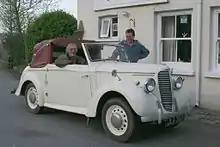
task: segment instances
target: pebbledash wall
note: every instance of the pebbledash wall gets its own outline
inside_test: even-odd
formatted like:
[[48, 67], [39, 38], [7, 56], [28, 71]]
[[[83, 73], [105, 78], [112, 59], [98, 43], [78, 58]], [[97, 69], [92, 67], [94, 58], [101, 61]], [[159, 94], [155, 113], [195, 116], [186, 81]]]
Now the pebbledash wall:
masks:
[[124, 31], [128, 28], [134, 28], [136, 32], [136, 38], [144, 44], [151, 52], [148, 58], [141, 61], [142, 62], [159, 64], [160, 63], [164, 63], [173, 68], [174, 68], [174, 74], [186, 77], [184, 91], [191, 96], [194, 103], [199, 106], [216, 110], [220, 110], [220, 30], [220, 0], [78, 0], [78, 19], [83, 21], [85, 31], [84, 36], [85, 39], [93, 39], [105, 41], [119, 42], [120, 40], [124, 39]]

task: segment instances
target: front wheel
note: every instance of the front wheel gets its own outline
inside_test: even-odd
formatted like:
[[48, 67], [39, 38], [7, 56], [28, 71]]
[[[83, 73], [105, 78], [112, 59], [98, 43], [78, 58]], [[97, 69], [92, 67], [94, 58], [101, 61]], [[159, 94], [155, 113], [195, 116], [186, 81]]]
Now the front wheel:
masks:
[[107, 135], [114, 140], [118, 142], [125, 142], [129, 141], [134, 134], [136, 125], [136, 119], [135, 115], [128, 104], [123, 100], [119, 98], [114, 98], [109, 100], [105, 103], [105, 104], [102, 110], [102, 125]]
[[37, 114], [42, 112], [43, 110], [43, 108], [39, 106], [38, 101], [39, 103], [39, 97], [38, 92], [35, 86], [31, 83], [26, 87], [25, 96], [25, 103], [28, 109], [31, 113]]

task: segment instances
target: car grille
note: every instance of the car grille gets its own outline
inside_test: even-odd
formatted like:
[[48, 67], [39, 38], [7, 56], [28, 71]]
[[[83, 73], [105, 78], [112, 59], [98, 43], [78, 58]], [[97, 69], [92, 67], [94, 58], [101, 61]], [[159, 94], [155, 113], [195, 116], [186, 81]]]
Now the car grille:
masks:
[[165, 110], [168, 111], [172, 111], [172, 92], [170, 78], [169, 70], [164, 70], [166, 71], [160, 71], [158, 74], [158, 79], [159, 87], [161, 98], [162, 104]]

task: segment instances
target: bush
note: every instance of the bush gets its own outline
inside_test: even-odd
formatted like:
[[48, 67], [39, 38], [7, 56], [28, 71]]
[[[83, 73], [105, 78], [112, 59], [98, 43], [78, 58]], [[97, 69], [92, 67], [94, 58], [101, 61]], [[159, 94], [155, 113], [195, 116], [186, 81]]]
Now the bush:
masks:
[[73, 35], [77, 28], [77, 21], [75, 17], [61, 10], [56, 10], [58, 11], [48, 12], [47, 12], [43, 14], [32, 22], [28, 27], [26, 31], [26, 53], [29, 60], [31, 59], [32, 55], [33, 48], [35, 44], [39, 43], [41, 41], [58, 37], [62, 37], [71, 36]]

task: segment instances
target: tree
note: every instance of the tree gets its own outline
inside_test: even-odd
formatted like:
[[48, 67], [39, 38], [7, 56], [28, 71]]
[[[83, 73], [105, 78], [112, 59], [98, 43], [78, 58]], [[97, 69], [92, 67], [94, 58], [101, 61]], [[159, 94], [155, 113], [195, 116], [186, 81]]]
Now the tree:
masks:
[[47, 11], [59, 1], [57, 0], [0, 0], [0, 18], [2, 22], [4, 28], [6, 32], [10, 32], [10, 33], [14, 32], [19, 33], [21, 34], [23, 30], [25, 30], [27, 25], [36, 17], [39, 13]]
[[6, 33], [6, 43], [4, 46], [7, 50], [14, 60], [16, 64], [21, 64], [25, 61], [26, 57], [25, 54], [26, 48], [25, 43], [26, 41], [24, 35], [25, 37], [25, 31], [29, 23], [39, 14], [49, 10], [51, 8], [57, 4], [58, 0], [0, 0], [0, 20]]
[[77, 29], [77, 21], [75, 17], [61, 10], [55, 10], [57, 11], [47, 12], [43, 13], [42, 15], [37, 18], [31, 23], [29, 25], [26, 32], [26, 41], [28, 50], [27, 52], [29, 61], [32, 56], [33, 46], [41, 41], [53, 38], [60, 37], [72, 36]]

